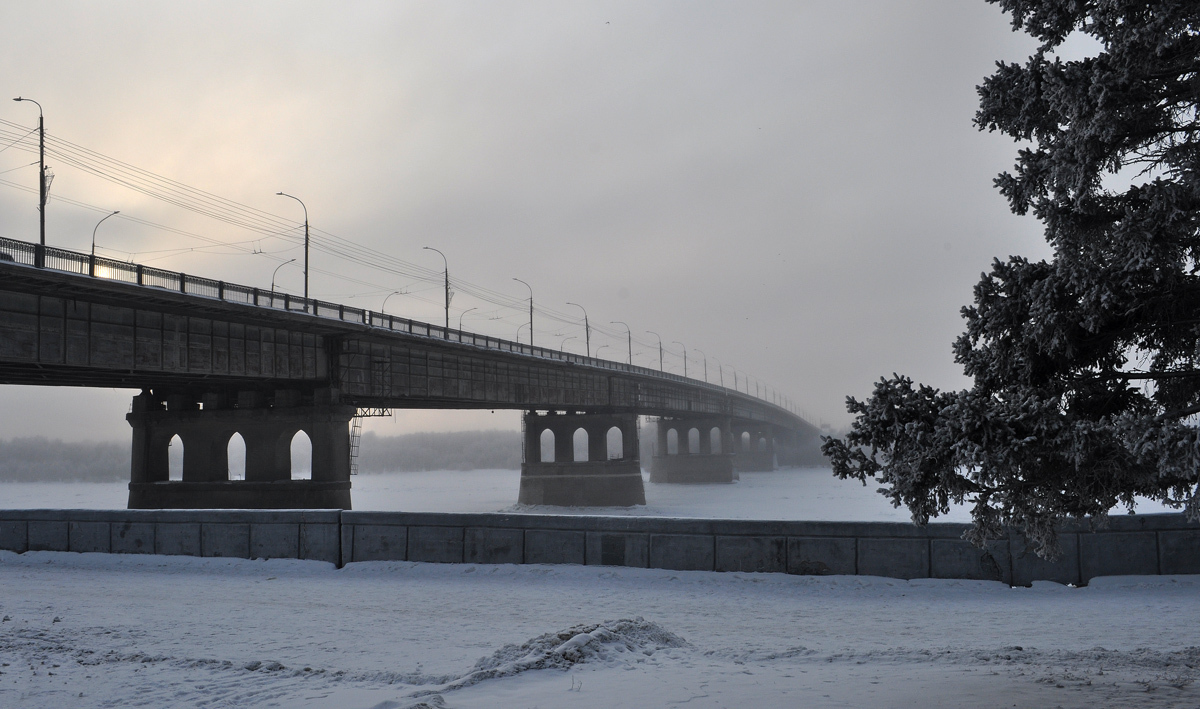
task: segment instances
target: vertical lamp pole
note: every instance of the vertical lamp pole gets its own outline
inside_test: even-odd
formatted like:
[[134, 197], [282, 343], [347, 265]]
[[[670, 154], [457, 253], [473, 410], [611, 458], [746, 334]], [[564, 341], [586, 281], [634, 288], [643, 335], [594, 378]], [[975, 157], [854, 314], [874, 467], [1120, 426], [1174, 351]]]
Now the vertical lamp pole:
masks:
[[459, 322], [459, 331], [462, 331], [462, 320], [464, 315], [469, 312], [473, 310], [478, 309], [477, 307], [472, 307], [460, 313]]
[[534, 344], [533, 315], [534, 314], [533, 295], [531, 286], [527, 282], [515, 277], [512, 280], [520, 282], [525, 285], [526, 285], [529, 290], [530, 296], [529, 303], [530, 301], [529, 314], [530, 338], [531, 348]]
[[426, 246], [422, 250], [432, 250], [438, 253], [442, 256], [444, 263], [444, 286], [445, 308], [445, 325], [446, 337], [449, 338], [449, 316], [450, 294], [448, 275], [448, 262], [444, 254], [439, 250], [435, 248]]
[[702, 354], [703, 361], [704, 381], [708, 384], [707, 373], [707, 359], [706, 354], [702, 351], [695, 348], [694, 349]]
[[680, 344], [683, 351], [684, 375], [685, 379], [687, 376], [687, 353], [686, 346], [682, 343], [678, 341], [673, 341], [672, 344]]
[[576, 307], [580, 307], [584, 314], [586, 352], [588, 357], [591, 357], [590, 342], [590, 326], [586, 310], [584, 307], [576, 303], [568, 302], [567, 305], [573, 305]]
[[610, 321], [610, 324], [622, 324], [626, 328], [627, 332], [628, 356], [628, 363], [632, 365], [632, 343], [630, 326], [622, 321]]
[[95, 278], [95, 242], [96, 232], [100, 224], [107, 219], [120, 213], [118, 210], [107, 215], [96, 224], [93, 231], [90, 256], [89, 261], [89, 275]]
[[660, 357], [660, 372], [664, 371], [663, 362], [663, 349], [662, 345], [661, 336], [657, 333], [653, 331], [645, 331], [649, 334], [654, 334], [658, 339], [658, 346]]
[[44, 252], [46, 244], [45, 225], [45, 209], [47, 198], [46, 190], [44, 121], [43, 110], [39, 102], [21, 97], [12, 99], [18, 102], [25, 101], [34, 103], [39, 109], [39, 120], [38, 124], [39, 138], [39, 230], [40, 240], [35, 259], [35, 267], [44, 267]]
[[719, 376], [720, 386], [724, 388], [723, 377], [723, 365], [720, 360], [714, 357], [714, 359], [718, 365]]
[[305, 229], [304, 246], [304, 291], [303, 295], [306, 301], [305, 308], [307, 312], [308, 306], [307, 301], [309, 297], [309, 259], [310, 243], [309, 224], [306, 206], [303, 201], [296, 197], [282, 192], [277, 192], [277, 196], [285, 196], [293, 199], [301, 203], [304, 213], [305, 218], [304, 225]]

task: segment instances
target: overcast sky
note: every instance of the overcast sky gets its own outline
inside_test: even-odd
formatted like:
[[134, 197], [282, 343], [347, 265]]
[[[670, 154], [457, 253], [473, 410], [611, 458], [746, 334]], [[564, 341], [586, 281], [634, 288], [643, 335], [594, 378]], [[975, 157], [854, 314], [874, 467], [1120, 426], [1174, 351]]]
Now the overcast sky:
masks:
[[[733, 367], [791, 396], [814, 422], [845, 426], [844, 397], [868, 395], [875, 380], [896, 371], [941, 388], [967, 385], [950, 351], [973, 285], [995, 256], [1046, 254], [1037, 222], [1011, 215], [990, 182], [1015, 156], [1012, 141], [973, 129], [977, 85], [999, 59], [1022, 60], [1034, 45], [984, 0], [833, 2], [415, 2], [3, 3], [0, 83], [6, 96], [27, 96], [42, 103], [49, 135], [298, 224], [303, 212], [281, 190], [305, 200], [313, 227], [433, 272], [443, 268], [434, 246], [447, 254], [452, 281], [499, 293], [489, 303], [457, 287], [450, 318], [469, 329], [512, 339], [528, 316], [519, 305], [529, 281], [539, 308], [577, 316], [567, 300], [586, 306], [591, 322], [620, 337], [593, 331], [591, 347], [605, 357], [625, 359], [624, 320], [634, 329], [634, 363], [659, 366], [655, 330], [664, 339], [666, 369], [682, 373], [679, 340], [689, 348], [688, 374], [701, 377], [705, 352], [710, 380], [732, 382]], [[302, 255], [294, 229], [272, 237], [190, 212], [49, 158], [55, 176], [47, 213], [47, 242], [86, 251], [98, 218], [122, 210], [97, 230], [100, 253], [266, 288], [277, 265]], [[130, 392], [50, 390], [0, 388], [0, 437], [44, 433], [72, 439], [123, 438]], [[313, 252], [312, 295], [377, 311], [390, 292], [387, 312], [438, 322], [442, 317], [440, 283]], [[402, 414], [379, 432], [516, 426], [515, 414]], [[0, 236], [37, 241], [36, 195], [0, 182]], [[583, 352], [583, 327], [538, 314], [537, 344]], [[36, 156], [15, 146], [0, 153], [0, 178], [36, 191]], [[0, 119], [34, 127], [36, 106], [4, 100]], [[290, 263], [278, 271], [276, 286], [298, 294], [302, 270]], [[126, 216], [227, 243], [227, 248], [134, 221]]]

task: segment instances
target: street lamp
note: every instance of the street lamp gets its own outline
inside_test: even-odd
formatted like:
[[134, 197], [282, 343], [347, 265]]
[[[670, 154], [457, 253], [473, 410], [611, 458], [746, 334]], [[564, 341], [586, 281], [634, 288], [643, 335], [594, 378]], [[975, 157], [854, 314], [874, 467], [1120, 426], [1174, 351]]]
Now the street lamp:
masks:
[[687, 353], [686, 346], [682, 343], [678, 341], [673, 341], [672, 344], [680, 344], [683, 351], [684, 377], [687, 378]]
[[44, 251], [46, 243], [45, 232], [45, 208], [47, 200], [47, 190], [45, 170], [45, 154], [44, 121], [43, 109], [38, 101], [17, 97], [12, 100], [19, 102], [24, 101], [33, 103], [39, 107], [39, 120], [38, 124], [39, 138], [39, 222], [40, 246], [34, 264], [39, 268], [44, 266]]
[[532, 347], [534, 343], [533, 330], [533, 315], [534, 311], [533, 300], [533, 295], [531, 286], [527, 282], [515, 277], [512, 280], [520, 282], [527, 286], [530, 294], [529, 300], [530, 304], [529, 313], [530, 339], [530, 344]]
[[93, 231], [90, 256], [89, 261], [89, 275], [95, 278], [95, 242], [96, 232], [100, 224], [107, 219], [120, 213], [118, 209], [107, 215], [96, 224]]
[[445, 268], [444, 273], [445, 314], [445, 324], [446, 336], [448, 339], [449, 322], [450, 290], [448, 276], [448, 262], [444, 254], [436, 248], [425, 246], [422, 250], [432, 250], [438, 253], [442, 256]]
[[[277, 195], [292, 198], [301, 204], [304, 211], [305, 220], [304, 223], [305, 232], [304, 243], [304, 291], [303, 296], [307, 302], [309, 295], [309, 261], [310, 241], [309, 224], [306, 206], [303, 201], [296, 197], [282, 192], [277, 192]], [[305, 310], [308, 307], [306, 301]]]
[[585, 334], [587, 355], [591, 357], [590, 344], [590, 327], [586, 310], [584, 307], [576, 303], [567, 302], [566, 305], [573, 305], [576, 307], [580, 307], [584, 314]]
[[564, 339], [560, 345], [560, 352], [564, 352], [565, 343], [573, 339], [579, 339], [575, 336], [571, 336]]
[[[530, 326], [530, 323], [524, 323], [518, 327], [516, 333], [516, 338], [518, 345], [519, 343], [520, 331], [524, 328]], [[531, 339], [532, 341], [532, 336]]]
[[654, 334], [658, 339], [658, 346], [660, 357], [660, 372], [664, 371], [663, 362], [663, 349], [662, 344], [661, 337], [657, 332], [647, 330], [646, 332], [649, 334]]
[[460, 313], [459, 322], [459, 329], [460, 333], [462, 330], [462, 320], [464, 315], [469, 312], [478, 308], [476, 307], [472, 307]]
[[722, 387], [724, 387], [723, 378], [723, 365], [720, 360], [714, 357], [714, 360], [717, 362], [718, 366], [720, 385]]
[[694, 348], [694, 350], [701, 353], [703, 358], [704, 381], [708, 384], [707, 373], [707, 359], [706, 354], [702, 351]]
[[610, 324], [622, 324], [626, 328], [627, 332], [628, 356], [628, 363], [632, 366], [632, 343], [630, 326], [622, 321], [610, 321]]
[[281, 263], [274, 269], [272, 276], [271, 283], [271, 292], [273, 297], [275, 289], [275, 278], [278, 271], [284, 266], [288, 264], [297, 261], [293, 258]]
[[381, 306], [380, 313], [386, 315], [386, 303], [392, 296], [397, 295], [401, 295], [405, 294], [404, 291], [393, 291], [386, 296]]
[[603, 349], [608, 348], [611, 346], [607, 344], [604, 345], [601, 345], [596, 351], [596, 357], [600, 359], [600, 353]]

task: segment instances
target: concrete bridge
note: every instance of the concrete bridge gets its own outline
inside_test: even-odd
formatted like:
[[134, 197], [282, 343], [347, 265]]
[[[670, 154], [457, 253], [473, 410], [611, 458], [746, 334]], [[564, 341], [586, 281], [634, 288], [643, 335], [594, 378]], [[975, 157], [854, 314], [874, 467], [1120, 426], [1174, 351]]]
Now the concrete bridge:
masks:
[[[531, 504], [626, 505], [645, 503], [638, 453], [638, 415], [658, 417], [658, 441], [651, 479], [666, 482], [731, 481], [739, 470], [766, 469], [816, 454], [818, 430], [784, 405], [708, 383], [641, 367], [546, 349], [327, 302], [0, 238], [0, 384], [139, 388], [127, 418], [133, 429], [129, 508], [350, 508], [351, 420], [368, 411], [392, 408], [514, 409], [524, 411], [524, 457], [519, 502]], [[311, 480], [293, 480], [289, 445], [302, 430], [313, 446]], [[239, 433], [246, 445], [245, 481], [229, 480], [228, 444]], [[183, 446], [182, 480], [169, 480], [168, 446], [176, 438]], [[586, 437], [587, 456], [574, 455], [579, 434]]]

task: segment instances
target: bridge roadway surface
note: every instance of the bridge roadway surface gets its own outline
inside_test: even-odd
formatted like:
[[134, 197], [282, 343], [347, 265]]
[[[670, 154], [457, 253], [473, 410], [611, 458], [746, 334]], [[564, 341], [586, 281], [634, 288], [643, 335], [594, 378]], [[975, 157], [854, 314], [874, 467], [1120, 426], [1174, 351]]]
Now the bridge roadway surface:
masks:
[[35, 244], [0, 238], [0, 384], [135, 388], [198, 393], [260, 391], [268, 397], [279, 391], [293, 391], [305, 399], [333, 396], [333, 402], [358, 407], [551, 410], [555, 409], [677, 417], [724, 417], [763, 424], [793, 435], [816, 436], [817, 429], [784, 406], [727, 388], [651, 369], [527, 345], [331, 303], [264, 290], [46, 247], [40, 269]]

